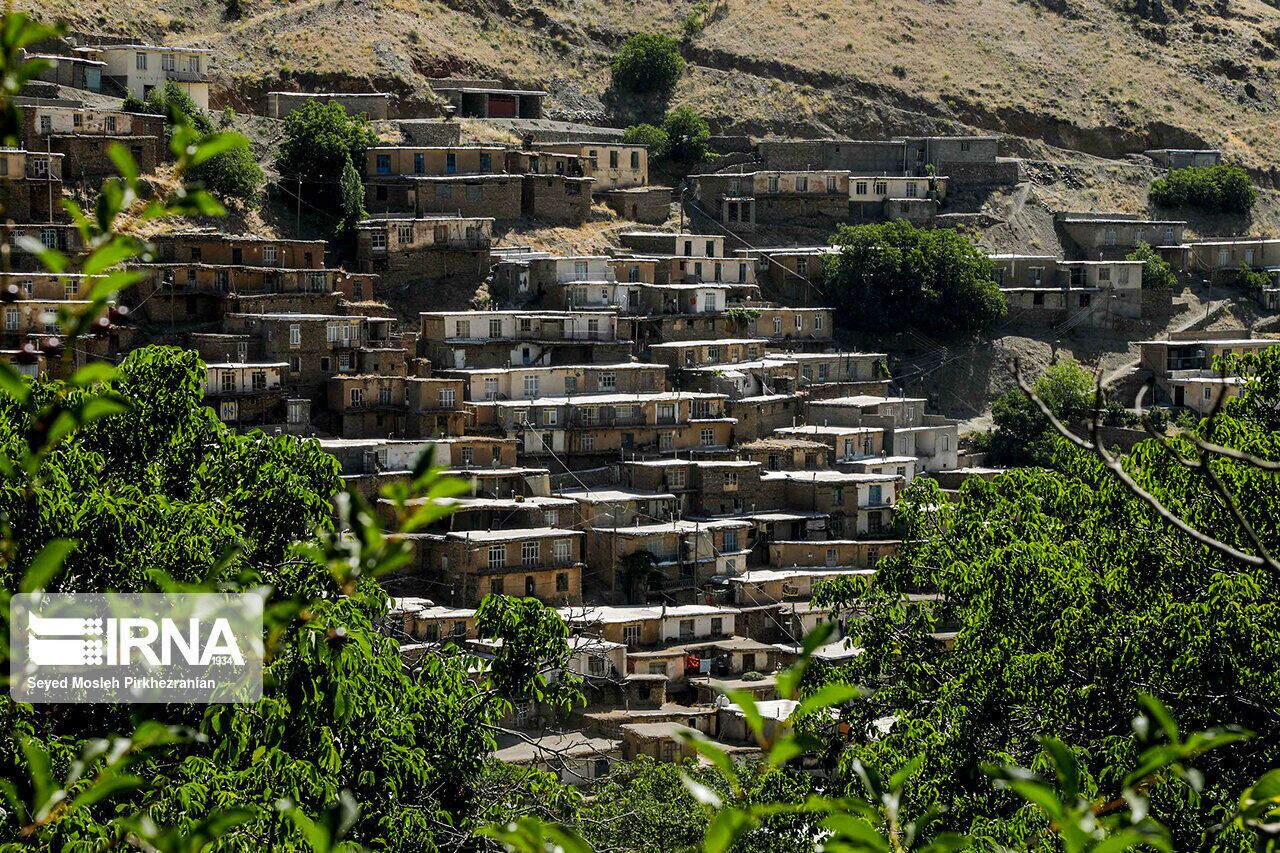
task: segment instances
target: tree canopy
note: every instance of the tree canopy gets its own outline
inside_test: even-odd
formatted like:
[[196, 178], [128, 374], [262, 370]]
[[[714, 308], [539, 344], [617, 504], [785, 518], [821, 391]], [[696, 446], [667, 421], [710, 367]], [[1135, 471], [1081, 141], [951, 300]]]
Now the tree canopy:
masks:
[[309, 102], [286, 117], [277, 162], [283, 180], [329, 185], [330, 193], [337, 186], [347, 161], [360, 166], [364, 163], [366, 149], [376, 142], [376, 137], [364, 116], [350, 116], [338, 103], [316, 101]]
[[[1012, 388], [993, 402], [994, 429], [990, 447], [991, 462], [1006, 465], [1051, 465], [1057, 443], [1057, 436], [1040, 410], [1019, 388]], [[1067, 359], [1051, 365], [1032, 385], [1036, 393], [1050, 408], [1056, 417], [1066, 422], [1072, 422], [1086, 413], [1093, 401], [1094, 385], [1093, 377], [1075, 361]]]
[[1153, 181], [1148, 192], [1152, 203], [1161, 207], [1174, 209], [1185, 207], [1197, 208], [1210, 213], [1248, 214], [1257, 200], [1257, 191], [1247, 173], [1238, 166], [1223, 164], [1209, 167], [1188, 167], [1171, 171], [1167, 176]]
[[[919, 775], [906, 794], [912, 812], [942, 807], [944, 828], [967, 831], [998, 845], [1024, 846], [1046, 825], [1010, 792], [979, 785], [983, 762], [1033, 764], [1045, 736], [1074, 744], [1088, 796], [1117, 790], [1120, 780], [1113, 769], [1134, 761], [1131, 721], [1143, 693], [1160, 699], [1181, 722], [1193, 726], [1239, 725], [1257, 736], [1224, 748], [1197, 764], [1205, 784], [1199, 793], [1183, 777], [1163, 776], [1149, 788], [1151, 813], [1172, 831], [1175, 849], [1200, 849], [1242, 789], [1280, 760], [1280, 604], [1280, 577], [1270, 568], [1246, 565], [1183, 535], [1107, 471], [1096, 457], [1060, 441], [1053, 470], [1018, 469], [988, 482], [972, 479], [951, 499], [921, 479], [900, 507], [906, 542], [896, 556], [884, 559], [869, 586], [847, 581], [821, 587], [818, 596], [844, 614], [855, 608], [860, 618], [850, 621], [851, 643], [865, 651], [829, 678], [878, 685], [866, 703], [853, 705], [855, 732], [872, 733], [875, 720], [893, 719], [889, 733], [844, 751], [842, 767], [857, 758], [885, 773], [919, 760]], [[1258, 553], [1233, 513], [1238, 509], [1269, 550], [1280, 546], [1280, 496], [1275, 473], [1219, 455], [1206, 462], [1234, 500], [1230, 506], [1201, 472], [1183, 463], [1198, 456], [1188, 438], [1140, 443], [1123, 467], [1177, 517], [1247, 553]], [[1280, 434], [1274, 431], [1280, 356], [1273, 351], [1240, 364], [1252, 384], [1214, 419], [1202, 421], [1192, 435], [1268, 459], [1280, 459]], [[1246, 835], [1229, 827], [1212, 849], [1250, 849]]]
[[636, 93], [669, 93], [675, 86], [685, 69], [685, 63], [678, 40], [661, 34], [637, 33], [626, 40], [617, 51], [611, 65], [613, 85], [621, 91]]
[[1177, 275], [1170, 264], [1162, 259], [1152, 248], [1149, 244], [1142, 242], [1131, 252], [1126, 256], [1126, 260], [1139, 260], [1144, 262], [1142, 277], [1142, 287], [1150, 289], [1171, 289], [1177, 286]]
[[992, 274], [992, 262], [979, 248], [952, 228], [922, 229], [902, 219], [889, 223], [839, 227], [830, 242], [840, 250], [828, 259], [824, 269], [825, 292], [836, 310], [837, 321], [850, 328], [871, 332], [896, 332], [915, 329], [930, 334], [951, 335], [985, 331], [1003, 319], [1008, 309]]

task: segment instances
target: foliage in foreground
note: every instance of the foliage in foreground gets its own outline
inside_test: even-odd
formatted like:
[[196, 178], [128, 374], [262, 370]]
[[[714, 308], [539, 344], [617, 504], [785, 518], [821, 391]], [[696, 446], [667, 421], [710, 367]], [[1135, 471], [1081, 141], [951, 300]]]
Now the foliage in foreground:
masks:
[[946, 336], [986, 331], [1003, 319], [1008, 306], [992, 276], [992, 263], [985, 253], [953, 228], [921, 229], [902, 219], [888, 223], [840, 227], [830, 240], [840, 251], [828, 259], [824, 272], [824, 289], [841, 325], [863, 332], [892, 333], [913, 330]]

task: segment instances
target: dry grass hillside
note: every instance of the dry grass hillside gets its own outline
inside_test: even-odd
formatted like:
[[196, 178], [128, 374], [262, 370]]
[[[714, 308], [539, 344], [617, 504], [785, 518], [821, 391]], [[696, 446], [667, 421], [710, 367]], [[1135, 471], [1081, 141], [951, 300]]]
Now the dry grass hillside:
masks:
[[[1280, 139], [1275, 133], [1280, 10], [1256, 0], [1140, 2], [1155, 21], [1138, 17], [1135, 0], [717, 0], [705, 29], [685, 48], [691, 66], [674, 99], [695, 104], [714, 120], [717, 131], [876, 135], [915, 129], [946, 130], [966, 126], [1013, 134], [1060, 147], [1111, 157], [1153, 146], [1213, 145], [1275, 182]], [[219, 51], [220, 99], [251, 112], [269, 88], [328, 86], [336, 79], [391, 89], [407, 97], [422, 97], [424, 77], [457, 73], [492, 76], [552, 90], [551, 110], [560, 116], [598, 120], [627, 120], [606, 93], [608, 60], [619, 41], [639, 29], [676, 34], [692, 3], [639, 0], [247, 0], [244, 19], [227, 21], [222, 0], [21, 0], [16, 4], [68, 19], [77, 30], [116, 33], [212, 47]]]

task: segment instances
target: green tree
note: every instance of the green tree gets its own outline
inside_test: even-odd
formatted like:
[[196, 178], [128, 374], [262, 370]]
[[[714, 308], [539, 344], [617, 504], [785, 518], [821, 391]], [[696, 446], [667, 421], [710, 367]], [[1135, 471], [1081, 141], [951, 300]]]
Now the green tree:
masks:
[[664, 118], [662, 128], [667, 138], [667, 156], [678, 163], [687, 164], [695, 164], [703, 161], [707, 155], [707, 147], [710, 137], [710, 131], [706, 122], [698, 113], [688, 106], [680, 106], [668, 112]]
[[341, 219], [339, 231], [347, 236], [353, 234], [359, 221], [367, 216], [364, 206], [364, 187], [356, 170], [349, 157], [344, 164], [340, 179]]
[[1177, 275], [1171, 266], [1158, 255], [1150, 245], [1144, 242], [1140, 242], [1131, 253], [1126, 256], [1127, 260], [1144, 261], [1142, 276], [1142, 287], [1149, 289], [1174, 289], [1177, 284]]
[[[1009, 465], [1048, 465], [1052, 463], [1058, 437], [1038, 407], [1019, 388], [1013, 388], [993, 402], [993, 430], [989, 450], [991, 462]], [[1051, 409], [1055, 416], [1067, 423], [1082, 417], [1088, 412], [1093, 401], [1094, 383], [1089, 373], [1074, 360], [1064, 360], [1050, 366], [1033, 384], [1036, 393]]]
[[148, 93], [144, 103], [148, 112], [165, 116], [170, 125], [184, 121], [189, 122], [201, 135], [210, 134], [214, 130], [212, 122], [206, 113], [198, 107], [188, 93], [175, 81], [169, 80], [162, 86], [154, 88]]
[[1212, 213], [1237, 214], [1248, 214], [1256, 202], [1257, 192], [1247, 173], [1239, 167], [1224, 164], [1210, 167], [1189, 167], [1171, 171], [1167, 176], [1153, 181], [1149, 189], [1149, 196], [1152, 203], [1158, 206], [1171, 209], [1191, 207]]
[[330, 200], [330, 207], [347, 163], [363, 165], [367, 148], [376, 142], [376, 137], [363, 116], [349, 116], [339, 104], [311, 101], [285, 118], [283, 137], [279, 150], [277, 165], [283, 181], [302, 181], [307, 192]]
[[[856, 612], [849, 641], [864, 652], [830, 678], [879, 685], [852, 726], [862, 732], [887, 715], [895, 720], [890, 733], [844, 754], [886, 773], [918, 759], [921, 773], [903, 796], [912, 813], [944, 808], [943, 827], [973, 833], [998, 845], [1024, 846], [1039, 829], [1009, 790], [985, 790], [974, 784], [985, 762], [1033, 765], [1045, 736], [1073, 743], [1089, 799], [1118, 784], [1115, 767], [1131, 766], [1136, 754], [1129, 724], [1142, 693], [1155, 696], [1183, 722], [1196, 727], [1233, 723], [1259, 735], [1251, 741], [1224, 748], [1199, 761], [1196, 780], [1164, 776], [1149, 785], [1150, 813], [1172, 833], [1174, 849], [1251, 849], [1249, 837], [1228, 826], [1225, 839], [1209, 843], [1220, 815], [1231, 815], [1240, 790], [1280, 761], [1280, 605], [1280, 577], [1268, 555], [1280, 544], [1277, 470], [1199, 449], [1204, 441], [1273, 461], [1280, 458], [1280, 435], [1273, 430], [1279, 399], [1280, 352], [1238, 364], [1249, 383], [1242, 397], [1183, 437], [1141, 443], [1120, 467], [1165, 509], [1158, 511], [1092, 454], [1060, 442], [1054, 470], [1019, 469], [988, 482], [970, 480], [950, 501], [933, 485], [919, 480], [900, 509], [905, 543], [868, 585], [848, 581], [821, 588], [817, 597], [840, 613]], [[1183, 533], [1174, 521], [1214, 537], [1240, 557]], [[1210, 465], [1215, 480], [1188, 462]]]
[[684, 72], [685, 62], [680, 50], [680, 43], [675, 39], [661, 34], [639, 33], [628, 38], [616, 53], [611, 65], [613, 84], [620, 91], [636, 93], [656, 92], [665, 94], [671, 92]]
[[670, 141], [665, 130], [660, 127], [645, 123], [641, 123], [627, 127], [622, 138], [625, 144], [643, 145], [647, 147], [651, 159], [657, 160], [666, 157], [669, 151]]
[[245, 139], [244, 143], [217, 154], [192, 168], [188, 176], [224, 200], [233, 198], [241, 201], [250, 207], [258, 207], [259, 195], [264, 178], [264, 174]]
[[840, 227], [830, 240], [839, 250], [824, 265], [825, 288], [841, 324], [862, 331], [885, 333], [913, 329], [930, 334], [952, 335], [986, 331], [1004, 318], [1007, 308], [997, 284], [993, 281], [991, 261], [986, 254], [952, 228], [921, 229], [902, 219], [889, 223]]

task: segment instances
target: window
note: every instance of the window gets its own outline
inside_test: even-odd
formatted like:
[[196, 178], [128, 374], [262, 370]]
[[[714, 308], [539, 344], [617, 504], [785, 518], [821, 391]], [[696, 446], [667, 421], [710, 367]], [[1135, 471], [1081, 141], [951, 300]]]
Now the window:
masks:
[[442, 408], [454, 408], [456, 399], [456, 391], [452, 388], [447, 388], [439, 390], [439, 406]]
[[706, 447], [714, 446], [715, 442], [714, 430], [710, 428], [704, 428], [700, 430], [700, 445]]
[[75, 280], [69, 280], [65, 282], [64, 289], [64, 298], [67, 300], [73, 300], [76, 298], [78, 286]]
[[799, 276], [807, 276], [808, 266], [808, 258], [804, 257], [798, 257], [796, 260], [796, 271]]
[[800, 176], [796, 178], [795, 185], [797, 193], [803, 193], [808, 191], [808, 176]]
[[729, 529], [724, 532], [724, 540], [723, 551], [730, 552], [738, 550], [738, 529]]
[[222, 392], [228, 393], [236, 391], [236, 376], [234, 371], [228, 370], [220, 371], [221, 387]]
[[874, 184], [874, 196], [887, 196], [887, 182], [883, 181], [876, 181]]
[[385, 231], [377, 230], [371, 231], [371, 249], [374, 251], [385, 251], [387, 247], [387, 235]]
[[473, 463], [474, 451], [472, 447], [462, 447], [460, 453], [460, 465], [465, 468], [470, 467]]
[[362, 403], [363, 392], [361, 388], [351, 388], [349, 394], [350, 406], [355, 407], [360, 406]]
[[609, 168], [614, 169], [618, 168], [619, 162], [619, 153], [616, 149], [609, 152]]
[[569, 589], [569, 575], [566, 573], [557, 573], [555, 577], [555, 587], [557, 592], [567, 592]]
[[294, 356], [290, 358], [290, 369], [291, 373], [301, 373], [301, 360], [299, 356]]
[[[623, 641], [626, 645], [631, 646], [638, 645], [640, 641], [641, 631], [641, 626], [638, 624], [630, 624], [624, 626], [622, 631]], [[651, 664], [651, 666], [662, 666], [661, 672], [665, 675], [665, 665], [659, 664]]]
[[504, 594], [504, 578], [495, 578], [490, 581], [490, 592], [494, 595], [500, 595]]
[[176, 71], [176, 57], [171, 54], [162, 54], [161, 59], [161, 69], [164, 71]]
[[859, 181], [855, 183], [855, 194], [859, 196], [865, 196], [867, 193], [867, 187], [868, 185], [866, 181]]
[[199, 73], [201, 67], [201, 61], [199, 56], [191, 56], [188, 61], [188, 67], [190, 71]]
[[[48, 115], [43, 115], [39, 117], [39, 133], [45, 135], [52, 133], [52, 117]], [[77, 119], [80, 114], [76, 114]]]
[[500, 569], [506, 566], [506, 546], [502, 544], [489, 545], [487, 559], [489, 569]]
[[564, 379], [564, 390], [565, 394], [574, 394], [577, 390], [577, 377], [573, 376], [566, 376]]
[[524, 541], [521, 546], [521, 555], [522, 565], [527, 566], [535, 566], [539, 564], [539, 543], [536, 541]]
[[803, 328], [803, 315], [798, 313], [794, 316], [795, 327], [797, 331], [801, 331]]
[[773, 317], [774, 335], [777, 336], [781, 336], [782, 332], [782, 319], [779, 317]]
[[348, 372], [351, 368], [351, 357], [350, 353], [344, 353], [339, 353], [338, 364], [338, 368], [340, 372]]
[[767, 180], [767, 191], [770, 193], [777, 193], [779, 186], [779, 180], [777, 175], [770, 175]]
[[837, 189], [837, 180], [836, 176], [827, 176], [826, 181], [826, 188], [828, 193], [834, 193]]
[[668, 488], [673, 489], [684, 489], [686, 481], [686, 471], [682, 468], [674, 468], [668, 472]]
[[457, 157], [456, 152], [451, 151], [446, 153], [446, 166], [445, 168], [446, 174], [455, 174], [457, 171]]
[[534, 398], [538, 396], [539, 386], [539, 377], [535, 375], [526, 375], [523, 380], [524, 394], [525, 398]]
[[418, 152], [413, 154], [414, 166], [414, 174], [425, 174], [425, 154]]
[[724, 635], [723, 624], [723, 617], [713, 617], [711, 620], [711, 635], [719, 637]]
[[950, 436], [945, 434], [942, 437], [942, 449], [944, 452], [950, 450]]
[[845, 497], [844, 488], [841, 486], [835, 486], [832, 490], [832, 503], [836, 506], [843, 506]]
[[905, 196], [908, 198], [915, 198], [918, 194], [918, 187], [917, 182], [912, 181], [908, 181], [905, 186]]
[[[542, 410], [544, 426], [555, 426], [558, 421], [558, 411], [552, 408]], [[544, 437], [544, 446], [550, 449], [549, 443], [551, 438], [549, 434]]]
[[498, 318], [490, 318], [488, 326], [488, 334], [490, 338], [497, 338], [502, 337], [502, 321]]
[[589, 435], [581, 437], [581, 450], [585, 452], [589, 452], [594, 450], [594, 437]]
[[135, 55], [135, 66], [136, 70], [147, 70], [147, 54], [144, 52], [137, 52]]
[[456, 337], [462, 338], [466, 338], [470, 337], [470, 320], [458, 320], [456, 323]]
[[572, 557], [572, 542], [568, 539], [556, 539], [553, 544], [553, 554], [556, 565], [561, 565], [570, 561]]
[[5, 328], [6, 332], [16, 332], [19, 327], [19, 321], [20, 317], [19, 310], [15, 308], [7, 308], [5, 311]]
[[695, 635], [695, 620], [691, 619], [681, 619], [679, 622], [679, 635], [681, 639], [692, 639]]
[[300, 324], [290, 324], [289, 329], [289, 343], [291, 347], [297, 347], [301, 345], [301, 328]]
[[737, 472], [727, 472], [724, 476], [724, 486], [725, 490], [737, 490], [739, 483], [739, 478]]
[[[79, 112], [75, 112], [72, 117], [73, 121], [73, 127], [78, 128], [82, 127], [83, 123], [83, 115]], [[114, 116], [106, 117], [112, 122], [114, 122]], [[114, 133], [114, 129], [107, 131], [113, 133]]]
[[481, 152], [479, 155], [479, 170], [483, 173], [487, 173], [492, 171], [492, 155], [488, 152]]
[[375, 170], [377, 174], [391, 174], [391, 159], [390, 154], [375, 154]]
[[639, 151], [632, 151], [630, 154], [630, 169], [639, 169]]
[[228, 422], [237, 420], [238, 408], [236, 401], [223, 401], [220, 405], [220, 410], [219, 415], [221, 421]]
[[574, 261], [574, 277], [578, 280], [582, 280], [587, 278], [589, 269], [589, 265], [587, 261]]
[[267, 377], [265, 371], [254, 371], [251, 376], [251, 388], [255, 391], [261, 391], [266, 390], [267, 384]]
[[410, 223], [402, 223], [397, 225], [397, 240], [398, 244], [405, 245], [409, 244], [413, 242], [413, 225]]

